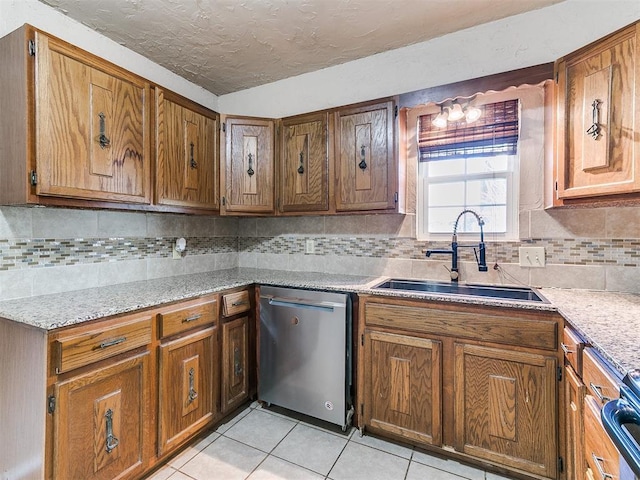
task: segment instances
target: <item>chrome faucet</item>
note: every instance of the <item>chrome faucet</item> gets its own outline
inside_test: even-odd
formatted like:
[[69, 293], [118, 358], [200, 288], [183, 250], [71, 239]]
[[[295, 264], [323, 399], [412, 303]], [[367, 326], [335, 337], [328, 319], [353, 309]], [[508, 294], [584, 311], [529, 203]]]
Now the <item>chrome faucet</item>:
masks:
[[[473, 210], [465, 209], [460, 213], [456, 219], [454, 226], [451, 245], [451, 250], [426, 250], [426, 257], [429, 257], [433, 254], [448, 254], [452, 255], [452, 265], [450, 271], [451, 280], [456, 283], [459, 279], [458, 258], [458, 248], [467, 247], [473, 247], [479, 271], [484, 272], [488, 271], [486, 263], [486, 246], [484, 242], [484, 234], [483, 230], [484, 222], [482, 218], [475, 212]], [[459, 245], [457, 241], [457, 230], [459, 221], [462, 216], [469, 213], [475, 216], [478, 222], [480, 229], [480, 241], [476, 249], [476, 245]]]

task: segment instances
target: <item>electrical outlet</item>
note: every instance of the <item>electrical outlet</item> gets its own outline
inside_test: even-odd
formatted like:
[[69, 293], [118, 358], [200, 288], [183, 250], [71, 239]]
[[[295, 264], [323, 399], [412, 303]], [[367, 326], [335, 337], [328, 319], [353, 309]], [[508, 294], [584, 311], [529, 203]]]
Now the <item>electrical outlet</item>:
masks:
[[519, 247], [519, 266], [524, 267], [538, 268], [545, 267], [546, 263], [545, 256], [545, 251], [544, 247]]
[[305, 253], [308, 254], [314, 254], [315, 252], [315, 243], [313, 239], [306, 239], [305, 248]]
[[181, 252], [180, 252], [174, 248], [172, 258], [175, 259], [181, 259], [182, 257], [182, 256]]

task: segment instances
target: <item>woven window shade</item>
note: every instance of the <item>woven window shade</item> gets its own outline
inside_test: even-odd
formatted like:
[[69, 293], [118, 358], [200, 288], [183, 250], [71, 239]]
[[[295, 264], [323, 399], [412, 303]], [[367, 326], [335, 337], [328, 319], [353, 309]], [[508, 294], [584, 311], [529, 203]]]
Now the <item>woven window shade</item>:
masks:
[[437, 128], [431, 122], [438, 114], [423, 115], [419, 117], [418, 143], [421, 162], [428, 161], [442, 160], [454, 157], [482, 157], [500, 155], [512, 155], [517, 153], [519, 126], [519, 102], [517, 99], [478, 106], [483, 111], [480, 119], [468, 126], [464, 119], [457, 122], [449, 122], [446, 128]]

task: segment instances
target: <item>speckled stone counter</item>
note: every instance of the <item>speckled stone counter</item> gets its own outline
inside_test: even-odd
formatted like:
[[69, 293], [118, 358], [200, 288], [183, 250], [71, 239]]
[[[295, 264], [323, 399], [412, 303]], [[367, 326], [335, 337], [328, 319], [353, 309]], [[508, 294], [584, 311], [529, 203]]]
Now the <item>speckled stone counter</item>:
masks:
[[545, 289], [539, 290], [549, 303], [525, 302], [427, 293], [392, 291], [373, 288], [386, 278], [301, 272], [247, 269], [232, 269], [220, 271], [179, 276], [63, 293], [0, 302], [0, 317], [44, 330], [51, 330], [109, 316], [130, 312], [255, 283], [287, 287], [318, 289], [438, 301], [550, 311], [558, 310], [576, 329], [593, 346], [622, 374], [632, 369], [640, 368], [640, 295], [565, 289]]

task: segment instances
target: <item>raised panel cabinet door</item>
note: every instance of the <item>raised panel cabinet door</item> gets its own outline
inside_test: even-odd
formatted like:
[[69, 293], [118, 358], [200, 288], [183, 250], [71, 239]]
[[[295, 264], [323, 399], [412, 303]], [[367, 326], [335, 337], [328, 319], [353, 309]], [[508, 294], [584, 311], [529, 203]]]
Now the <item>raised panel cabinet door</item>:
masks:
[[328, 154], [327, 131], [328, 118], [326, 112], [316, 115], [290, 119], [284, 119], [282, 123], [281, 202], [280, 210], [284, 212], [309, 211], [324, 211], [329, 209], [328, 194]]
[[226, 118], [226, 154], [224, 180], [221, 190], [224, 197], [223, 204], [223, 212], [269, 213], [274, 211], [275, 184], [274, 179], [274, 122], [270, 120], [254, 119]]
[[561, 162], [558, 173], [559, 182], [558, 193], [559, 198], [585, 197], [635, 192], [640, 191], [640, 141], [637, 134], [640, 111], [640, 103], [637, 99], [637, 91], [640, 86], [640, 24], [635, 24], [563, 59], [557, 64], [559, 113], [558, 125], [559, 155]]
[[249, 391], [249, 359], [248, 355], [249, 343], [249, 317], [242, 317], [222, 325], [222, 412], [225, 413], [233, 409], [248, 397]]
[[475, 457], [547, 478], [556, 478], [558, 452], [557, 443], [557, 401], [556, 358], [535, 354], [460, 343], [455, 343], [454, 445], [457, 450]]
[[336, 142], [337, 146], [336, 171], [336, 209], [340, 211], [395, 209], [396, 179], [396, 163], [394, 153], [394, 124], [393, 101], [382, 104], [343, 110], [338, 113]]
[[150, 395], [150, 354], [146, 352], [56, 384], [54, 390], [57, 401], [54, 417], [53, 462], [53, 478], [58, 479], [121, 479], [138, 477], [144, 469], [149, 442], [150, 427], [148, 422]]
[[442, 386], [441, 374], [442, 368], [442, 349], [441, 342], [427, 339], [367, 330], [365, 334], [365, 344], [364, 423], [371, 428], [430, 445], [440, 445], [442, 441], [442, 408], [441, 404]]
[[159, 381], [160, 396], [159, 409], [159, 450], [162, 455], [193, 435], [212, 421], [216, 413], [216, 403], [218, 378], [216, 374], [217, 360], [217, 328], [212, 327], [164, 344], [160, 346]]
[[566, 457], [566, 478], [573, 480], [583, 480], [586, 468], [584, 453], [584, 435], [583, 412], [583, 405], [585, 394], [585, 386], [575, 372], [571, 366], [564, 366], [565, 377], [565, 435]]
[[133, 203], [149, 203], [151, 199], [150, 190], [150, 142], [148, 112], [150, 97], [150, 84], [115, 67], [111, 68], [101, 64], [99, 69], [93, 57], [81, 57], [76, 49], [36, 32], [36, 149], [37, 195], [45, 195]]
[[217, 114], [206, 110], [161, 89], [156, 89], [157, 151], [156, 200], [159, 204], [208, 209], [218, 209], [218, 173], [219, 166], [218, 151], [219, 145], [218, 140], [219, 120]]

